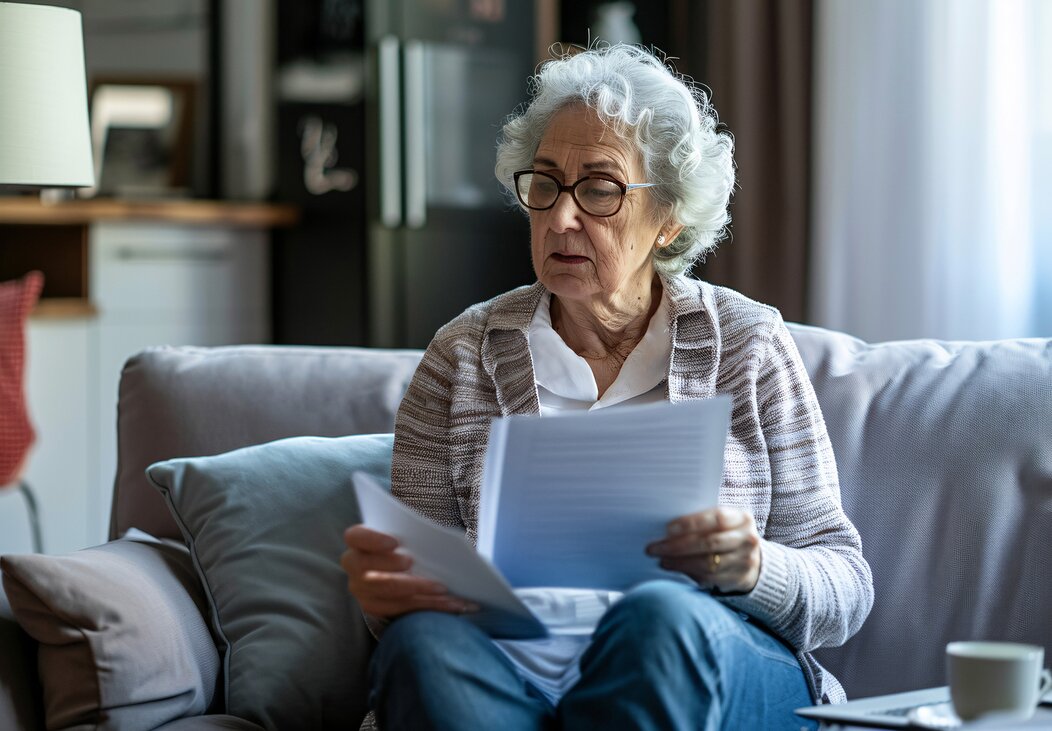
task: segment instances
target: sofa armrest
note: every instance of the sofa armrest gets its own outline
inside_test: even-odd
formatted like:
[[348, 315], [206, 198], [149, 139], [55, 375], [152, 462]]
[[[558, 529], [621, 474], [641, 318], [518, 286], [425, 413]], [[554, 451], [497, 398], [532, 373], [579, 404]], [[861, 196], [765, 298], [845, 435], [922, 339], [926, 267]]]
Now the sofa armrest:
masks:
[[0, 729], [11, 729], [15, 731], [35, 731], [43, 728], [42, 694], [37, 675], [36, 644], [22, 629], [12, 615], [6, 596], [0, 582]]

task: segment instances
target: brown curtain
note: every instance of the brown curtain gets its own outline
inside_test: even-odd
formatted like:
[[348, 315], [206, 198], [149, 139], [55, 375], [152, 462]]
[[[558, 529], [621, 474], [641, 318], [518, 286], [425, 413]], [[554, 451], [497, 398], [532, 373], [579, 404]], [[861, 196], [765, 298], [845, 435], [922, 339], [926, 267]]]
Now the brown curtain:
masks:
[[694, 273], [705, 280], [733, 288], [748, 296], [779, 308], [786, 320], [803, 321], [806, 311], [810, 164], [812, 0], [708, 0], [699, 22], [691, 24], [705, 43], [702, 81], [712, 89], [712, 102], [734, 137], [738, 182], [731, 206], [731, 235]]

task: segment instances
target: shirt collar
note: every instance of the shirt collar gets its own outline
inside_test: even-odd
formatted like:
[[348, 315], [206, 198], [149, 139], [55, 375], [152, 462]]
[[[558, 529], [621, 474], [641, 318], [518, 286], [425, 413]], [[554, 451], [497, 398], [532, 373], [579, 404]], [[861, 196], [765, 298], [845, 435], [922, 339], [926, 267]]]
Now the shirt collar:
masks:
[[537, 384], [554, 394], [566, 398], [594, 403], [598, 406], [610, 406], [646, 393], [664, 381], [667, 375], [671, 350], [671, 334], [668, 296], [663, 286], [661, 299], [643, 337], [626, 359], [615, 381], [599, 399], [596, 381], [587, 361], [573, 352], [552, 326], [550, 311], [550, 292], [540, 298], [528, 330], [529, 346], [532, 354]]
[[[519, 288], [499, 297], [499, 302], [488, 314], [485, 321], [480, 354], [483, 370], [492, 380], [501, 414], [537, 413], [539, 409], [537, 384], [534, 378], [523, 378], [524, 374], [534, 375], [534, 368], [527, 338], [530, 325], [540, 300], [550, 294], [540, 282]], [[668, 320], [671, 327], [672, 354], [668, 370], [669, 375], [668, 398], [674, 402], [681, 400], [688, 384], [692, 394], [714, 392], [720, 328], [713, 285], [679, 275], [660, 275], [669, 306]]]

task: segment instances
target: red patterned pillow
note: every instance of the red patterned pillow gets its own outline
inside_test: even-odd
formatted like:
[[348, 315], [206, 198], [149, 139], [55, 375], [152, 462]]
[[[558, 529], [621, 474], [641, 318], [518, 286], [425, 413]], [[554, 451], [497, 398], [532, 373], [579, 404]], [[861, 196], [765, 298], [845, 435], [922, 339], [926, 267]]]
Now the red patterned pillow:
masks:
[[29, 419], [24, 392], [25, 342], [25, 323], [42, 290], [44, 279], [42, 273], [34, 271], [17, 280], [0, 283], [0, 487], [15, 482], [19, 477], [30, 447], [35, 439], [35, 433]]

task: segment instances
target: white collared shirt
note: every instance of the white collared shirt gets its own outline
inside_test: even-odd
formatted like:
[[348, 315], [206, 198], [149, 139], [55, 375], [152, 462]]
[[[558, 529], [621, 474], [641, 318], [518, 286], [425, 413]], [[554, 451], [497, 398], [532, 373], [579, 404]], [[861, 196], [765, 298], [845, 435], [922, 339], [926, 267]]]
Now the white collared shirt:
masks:
[[[567, 412], [649, 403], [666, 400], [666, 380], [671, 352], [668, 299], [663, 289], [660, 302], [643, 337], [624, 361], [616, 378], [600, 399], [594, 375], [586, 360], [574, 353], [551, 325], [550, 294], [541, 298], [528, 332], [528, 341], [532, 357], [542, 418]], [[514, 664], [522, 677], [532, 683], [555, 705], [566, 691], [579, 679], [579, 659], [589, 644], [591, 635], [604, 612], [622, 596], [620, 592], [588, 590], [538, 588], [516, 590], [517, 594], [549, 628], [551, 638], [527, 641], [496, 640], [496, 644]]]
[[660, 302], [643, 337], [625, 360], [617, 377], [600, 398], [594, 375], [587, 361], [573, 352], [551, 325], [550, 294], [541, 298], [528, 332], [528, 341], [533, 361], [542, 417], [574, 410], [590, 410], [630, 403], [634, 405], [665, 400], [664, 383], [667, 377], [671, 347], [668, 298], [663, 289]]

